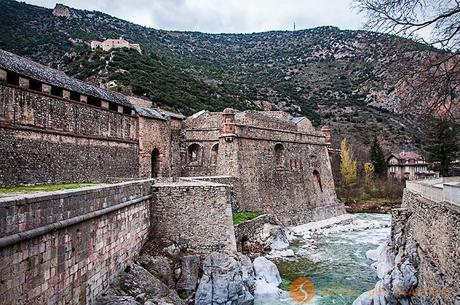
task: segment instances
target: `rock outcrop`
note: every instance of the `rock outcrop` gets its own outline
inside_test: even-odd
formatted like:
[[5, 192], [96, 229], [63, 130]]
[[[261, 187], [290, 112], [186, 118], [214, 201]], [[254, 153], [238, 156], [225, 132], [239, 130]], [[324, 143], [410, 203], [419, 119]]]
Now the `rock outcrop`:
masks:
[[258, 302], [263, 302], [267, 300], [280, 300], [286, 298], [288, 294], [279, 288], [281, 282], [281, 278], [278, 270], [275, 264], [264, 257], [257, 257], [253, 263], [255, 272], [256, 280], [256, 285], [254, 294], [255, 298]]
[[[406, 221], [403, 221], [397, 226], [393, 225], [392, 232], [392, 237], [390, 242], [381, 246], [375, 250], [367, 252], [368, 258], [376, 261], [373, 265], [380, 279], [376, 284], [373, 290], [364, 293], [356, 299], [353, 305], [405, 305], [411, 304], [410, 300], [413, 295], [418, 283], [417, 276], [417, 269], [419, 264], [419, 260], [417, 252], [417, 247], [413, 241], [406, 235]], [[409, 214], [404, 215], [405, 220], [409, 217]]]
[[247, 261], [245, 263], [245, 272], [243, 272], [243, 266], [240, 259], [247, 260], [241, 256], [237, 255], [233, 257], [225, 254], [214, 252], [207, 256], [203, 262], [203, 276], [197, 290], [195, 300], [195, 305], [221, 304], [244, 305], [248, 305], [253, 304], [254, 298], [251, 292], [253, 288], [247, 285], [252, 282], [250, 278], [254, 276], [248, 268]]
[[256, 258], [253, 263], [250, 258], [240, 253], [227, 253], [213, 252], [207, 255], [186, 255], [172, 259], [161, 256], [142, 255], [121, 273], [106, 292], [98, 298], [96, 305], [149, 305], [156, 304], [160, 305], [172, 304], [217, 305], [221, 304], [230, 305], [252, 305], [257, 300], [262, 301], [268, 299], [273, 300], [280, 299], [286, 295], [279, 287], [281, 283], [280, 275], [275, 264], [263, 257]]
[[124, 302], [129, 305], [138, 303], [143, 304], [147, 302], [151, 302], [154, 304], [176, 304], [180, 305], [185, 303], [179, 296], [175, 290], [171, 289], [151, 273], [139, 265], [137, 264], [132, 264], [119, 274], [117, 278], [112, 283], [106, 293], [97, 300], [97, 305], [119, 304], [115, 302]]
[[266, 214], [236, 225], [235, 230], [238, 250], [246, 254], [251, 255], [265, 254], [271, 251], [277, 251], [287, 249], [289, 246], [289, 240], [287, 234], [287, 229], [272, 215]]
[[201, 260], [200, 256], [196, 255], [189, 255], [181, 258], [180, 277], [177, 282], [176, 289], [181, 297], [188, 300], [193, 300], [193, 298], [197, 289], [200, 278], [201, 270]]

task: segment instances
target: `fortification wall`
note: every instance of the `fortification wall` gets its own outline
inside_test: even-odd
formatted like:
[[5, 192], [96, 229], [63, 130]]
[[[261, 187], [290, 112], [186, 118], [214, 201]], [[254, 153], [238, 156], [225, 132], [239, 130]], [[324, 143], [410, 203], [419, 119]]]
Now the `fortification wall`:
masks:
[[276, 112], [267, 111], [269, 112], [251, 111], [245, 111], [243, 112], [236, 112], [235, 117], [236, 124], [243, 125], [253, 126], [257, 126], [265, 128], [276, 128], [293, 131], [297, 131], [297, 126], [293, 123], [287, 120], [290, 116], [289, 114], [280, 112]]
[[[416, 244], [419, 261], [417, 273], [418, 282], [417, 289], [412, 299], [413, 303], [418, 305], [435, 304], [453, 305], [458, 303], [460, 299], [460, 283], [458, 271], [460, 270], [460, 206], [446, 201], [435, 201], [425, 198], [413, 191], [405, 189], [403, 197], [402, 207], [405, 211], [406, 217], [395, 222], [393, 231], [398, 232], [402, 231], [406, 238]], [[397, 226], [404, 230], [396, 230]]]
[[[185, 134], [186, 140], [185, 144], [186, 152], [182, 158], [182, 175], [189, 177], [193, 176], [197, 177], [204, 176], [215, 176], [217, 172], [216, 168], [218, 163], [220, 128], [214, 128], [192, 129], [186, 129]], [[191, 160], [191, 151], [195, 145], [200, 145], [197, 151], [196, 149], [197, 159], [194, 161]]]
[[202, 181], [186, 180], [180, 179], [176, 182], [156, 183], [154, 187], [154, 197], [155, 203], [152, 210], [151, 226], [151, 238], [158, 241], [165, 246], [175, 244], [188, 251], [198, 253], [206, 253], [212, 251], [236, 251], [235, 237], [232, 218], [230, 187], [227, 185]]
[[[253, 138], [236, 138], [237, 146], [239, 193], [238, 201], [241, 210], [257, 210], [275, 215], [284, 225], [293, 225], [316, 221], [339, 215], [344, 213], [344, 207], [337, 199], [335, 192], [333, 179], [327, 149], [324, 145], [316, 145], [306, 144], [301, 141], [280, 141], [262, 140], [256, 137], [257, 133], [253, 132]], [[277, 157], [275, 145], [282, 145], [281, 156]]]
[[0, 185], [10, 185], [36, 183], [89, 181], [96, 182], [109, 181], [112, 177], [123, 178], [132, 178], [138, 176], [138, 150], [137, 137], [138, 123], [136, 117], [53, 96], [46, 94], [8, 86], [0, 84], [0, 147], [1, 154], [0, 163]]
[[173, 153], [179, 154], [178, 147], [173, 151], [173, 143], [171, 140], [172, 135], [170, 126], [168, 121], [158, 120], [141, 117], [139, 117], [139, 169], [140, 177], [145, 178], [152, 177], [152, 154], [155, 149], [158, 151], [158, 157], [156, 161], [158, 162], [157, 177], [166, 177], [172, 175], [171, 162]]
[[97, 295], [105, 289], [120, 270], [124, 269], [133, 257], [137, 255], [148, 235], [150, 220], [151, 188], [152, 181], [146, 180], [105, 186], [100, 186], [80, 190], [62, 191], [45, 194], [0, 199], [0, 305], [61, 304], [91, 304]]

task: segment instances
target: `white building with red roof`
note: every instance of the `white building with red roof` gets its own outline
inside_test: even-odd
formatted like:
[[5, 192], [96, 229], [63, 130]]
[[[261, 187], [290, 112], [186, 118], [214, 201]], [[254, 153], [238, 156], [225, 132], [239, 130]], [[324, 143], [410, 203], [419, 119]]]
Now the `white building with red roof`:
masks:
[[432, 178], [438, 178], [440, 173], [428, 170], [428, 164], [423, 156], [413, 151], [403, 151], [395, 155], [394, 153], [387, 159], [388, 169], [387, 171], [389, 176], [394, 178], [401, 179], [414, 180]]

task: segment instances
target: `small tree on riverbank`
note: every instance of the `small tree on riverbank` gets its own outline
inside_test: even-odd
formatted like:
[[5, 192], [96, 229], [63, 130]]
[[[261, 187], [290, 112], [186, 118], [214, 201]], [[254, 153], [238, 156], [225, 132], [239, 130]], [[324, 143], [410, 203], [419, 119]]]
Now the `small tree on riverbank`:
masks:
[[344, 138], [341, 143], [340, 164], [340, 168], [344, 184], [347, 190], [347, 200], [349, 200], [351, 187], [354, 185], [357, 179], [357, 164], [350, 147], [346, 138]]
[[374, 177], [375, 168], [373, 164], [371, 163], [364, 163], [364, 176], [366, 185], [370, 185]]

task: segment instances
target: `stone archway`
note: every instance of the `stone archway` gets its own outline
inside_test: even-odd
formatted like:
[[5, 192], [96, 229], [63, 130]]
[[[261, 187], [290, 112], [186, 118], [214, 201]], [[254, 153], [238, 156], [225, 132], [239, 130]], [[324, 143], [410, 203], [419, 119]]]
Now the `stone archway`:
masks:
[[159, 177], [160, 161], [159, 159], [160, 155], [159, 150], [155, 148], [156, 149], [153, 149], [151, 156], [151, 177], [154, 178]]

